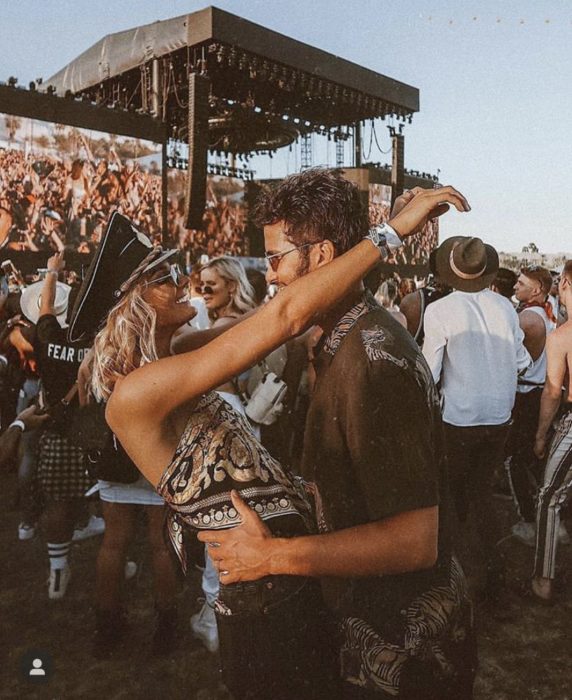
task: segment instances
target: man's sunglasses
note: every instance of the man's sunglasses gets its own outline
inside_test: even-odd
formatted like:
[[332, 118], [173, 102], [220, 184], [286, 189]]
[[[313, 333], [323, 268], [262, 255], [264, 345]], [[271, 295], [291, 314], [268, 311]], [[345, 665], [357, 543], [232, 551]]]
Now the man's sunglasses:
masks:
[[283, 257], [294, 251], [310, 246], [315, 245], [314, 243], [306, 243], [299, 246], [294, 247], [282, 253], [269, 254], [265, 254], [266, 262], [275, 273], [277, 271], [281, 261]]
[[157, 278], [152, 279], [148, 281], [147, 285], [157, 284], [161, 284], [171, 282], [176, 286], [180, 286], [185, 275], [178, 264], [171, 264], [169, 267], [169, 273]]

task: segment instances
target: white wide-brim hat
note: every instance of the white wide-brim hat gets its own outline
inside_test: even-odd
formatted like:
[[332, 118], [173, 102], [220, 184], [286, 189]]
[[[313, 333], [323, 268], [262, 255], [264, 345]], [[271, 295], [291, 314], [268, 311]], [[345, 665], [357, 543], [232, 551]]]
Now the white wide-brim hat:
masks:
[[[42, 299], [42, 294], [44, 286], [44, 281], [40, 281], [25, 288], [22, 293], [20, 301], [21, 308], [23, 313], [29, 321], [36, 324], [39, 318]], [[54, 303], [54, 313], [61, 328], [66, 327], [66, 317], [71, 286], [58, 281], [56, 284], [56, 291]]]

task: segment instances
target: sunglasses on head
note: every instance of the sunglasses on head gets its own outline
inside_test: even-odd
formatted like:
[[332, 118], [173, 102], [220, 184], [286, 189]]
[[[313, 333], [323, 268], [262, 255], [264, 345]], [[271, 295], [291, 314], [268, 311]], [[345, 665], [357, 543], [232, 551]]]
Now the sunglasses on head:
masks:
[[162, 276], [148, 281], [148, 285], [156, 284], [173, 283], [176, 287], [180, 286], [182, 280], [185, 275], [178, 264], [169, 265], [169, 273]]

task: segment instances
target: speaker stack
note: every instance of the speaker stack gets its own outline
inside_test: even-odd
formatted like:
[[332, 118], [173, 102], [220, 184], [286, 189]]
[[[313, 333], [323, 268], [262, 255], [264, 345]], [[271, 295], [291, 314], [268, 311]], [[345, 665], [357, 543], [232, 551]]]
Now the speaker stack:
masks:
[[203, 218], [206, 201], [206, 193], [208, 142], [209, 94], [210, 82], [208, 78], [191, 72], [189, 79], [188, 135], [189, 155], [187, 179], [186, 206], [186, 227], [193, 229], [201, 229], [203, 225]]

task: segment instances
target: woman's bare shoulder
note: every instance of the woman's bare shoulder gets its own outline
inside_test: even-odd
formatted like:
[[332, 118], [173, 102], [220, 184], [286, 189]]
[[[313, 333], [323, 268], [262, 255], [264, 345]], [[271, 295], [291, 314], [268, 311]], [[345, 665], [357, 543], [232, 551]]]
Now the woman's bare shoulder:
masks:
[[149, 390], [153, 388], [153, 382], [149, 382], [148, 390], [145, 386], [144, 367], [135, 370], [128, 375], [117, 379], [106, 407], [106, 420], [115, 433], [118, 423], [121, 427], [127, 422], [136, 418], [140, 420], [148, 413], [152, 413], [153, 400]]

